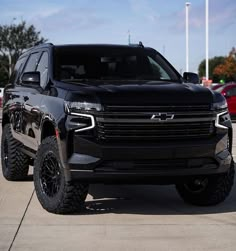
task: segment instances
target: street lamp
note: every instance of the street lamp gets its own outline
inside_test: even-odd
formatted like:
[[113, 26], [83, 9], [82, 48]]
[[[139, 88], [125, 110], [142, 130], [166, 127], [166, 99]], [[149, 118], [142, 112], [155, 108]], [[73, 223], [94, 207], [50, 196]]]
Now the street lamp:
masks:
[[186, 2], [185, 6], [186, 12], [186, 72], [189, 72], [189, 7], [191, 3], [190, 2]]
[[132, 44], [131, 43], [131, 34], [129, 29], [128, 31], [128, 45]]
[[206, 16], [205, 14], [206, 20], [205, 19], [206, 24], [206, 81], [210, 80], [209, 79], [209, 2], [210, 1], [206, 0]]

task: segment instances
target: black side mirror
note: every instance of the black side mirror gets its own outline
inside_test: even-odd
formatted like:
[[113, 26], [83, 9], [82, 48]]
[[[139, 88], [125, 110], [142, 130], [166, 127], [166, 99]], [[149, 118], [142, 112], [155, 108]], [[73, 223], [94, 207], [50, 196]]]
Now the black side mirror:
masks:
[[225, 92], [223, 93], [222, 93], [225, 98], [227, 99], [233, 96], [229, 93], [231, 92]]
[[231, 96], [227, 94], [223, 95], [225, 94], [222, 95], [226, 98], [224, 99], [229, 99]]
[[200, 84], [200, 80], [198, 74], [190, 72], [184, 72], [183, 77], [187, 82], [196, 84]]
[[23, 85], [31, 85], [40, 86], [40, 72], [27, 72], [23, 73], [23, 74], [21, 78], [21, 81]]

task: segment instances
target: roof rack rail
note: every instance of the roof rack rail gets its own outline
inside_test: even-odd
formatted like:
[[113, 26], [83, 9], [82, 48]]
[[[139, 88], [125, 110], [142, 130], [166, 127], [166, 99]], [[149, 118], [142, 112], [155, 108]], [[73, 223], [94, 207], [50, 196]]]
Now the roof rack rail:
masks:
[[129, 46], [138, 47], [144, 48], [144, 46], [142, 42], [140, 40], [138, 44], [131, 44], [130, 42]]
[[144, 46], [142, 42], [140, 40], [138, 45], [143, 48], [144, 48]]
[[42, 43], [34, 46], [31, 48], [35, 47], [39, 47], [47, 45], [52, 45], [53, 47], [53, 43], [49, 42], [47, 43]]
[[51, 43], [41, 43], [43, 44], [39, 44], [31, 47], [24, 50], [23, 53], [27, 52], [33, 49], [34, 48], [42, 47], [46, 45], [51, 45], [52, 46], [55, 44]]

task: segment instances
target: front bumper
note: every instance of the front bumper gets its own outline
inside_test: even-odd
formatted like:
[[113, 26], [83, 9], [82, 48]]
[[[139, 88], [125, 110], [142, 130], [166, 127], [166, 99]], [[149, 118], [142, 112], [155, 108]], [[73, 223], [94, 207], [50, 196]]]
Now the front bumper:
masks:
[[79, 180], [83, 182], [96, 183], [112, 183], [116, 182], [129, 183], [155, 183], [165, 178], [174, 179], [195, 175], [202, 175], [224, 173], [229, 169], [232, 158], [230, 153], [227, 149], [227, 144], [228, 134], [222, 133], [209, 139], [189, 141], [180, 141], [176, 142], [172, 141], [155, 143], [139, 143], [101, 144], [89, 140], [75, 134], [73, 138], [73, 152], [65, 165], [65, 171], [67, 180]]

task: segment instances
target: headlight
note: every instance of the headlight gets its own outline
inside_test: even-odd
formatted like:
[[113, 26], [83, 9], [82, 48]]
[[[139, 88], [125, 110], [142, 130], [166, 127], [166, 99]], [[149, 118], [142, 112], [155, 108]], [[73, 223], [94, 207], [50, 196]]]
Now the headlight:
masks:
[[213, 109], [216, 110], [220, 111], [225, 110], [227, 110], [228, 106], [226, 100], [223, 100], [223, 101], [216, 103], [213, 104]]
[[92, 129], [95, 127], [95, 120], [93, 115], [84, 113], [82, 112], [87, 111], [100, 111], [101, 109], [101, 104], [82, 102], [71, 102], [65, 101], [65, 110], [68, 114], [76, 116], [76, 118], [72, 118], [74, 119], [69, 122], [73, 125], [73, 130], [76, 132], [80, 132]]
[[221, 121], [220, 121], [223, 116], [226, 115], [228, 116], [227, 120], [231, 120], [230, 119], [229, 115], [227, 111], [225, 111], [218, 113], [217, 115], [216, 113], [215, 127], [223, 129], [228, 129], [228, 127], [225, 127], [227, 126], [221, 124]]
[[68, 113], [73, 113], [87, 111], [101, 111], [102, 109], [102, 108], [101, 104], [96, 103], [80, 102], [71, 102], [65, 101], [65, 108]]

